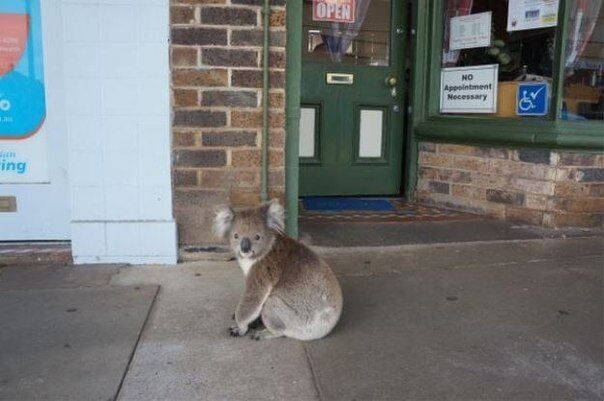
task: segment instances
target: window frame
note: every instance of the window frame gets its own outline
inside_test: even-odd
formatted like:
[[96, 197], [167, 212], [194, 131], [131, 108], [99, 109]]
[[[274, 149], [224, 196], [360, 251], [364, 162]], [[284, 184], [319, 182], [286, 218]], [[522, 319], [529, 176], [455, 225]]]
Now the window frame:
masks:
[[501, 117], [466, 115], [439, 115], [440, 79], [443, 38], [443, 27], [442, 18], [445, 0], [435, 0], [428, 2], [418, 2], [416, 11], [415, 30], [416, 36], [413, 84], [412, 105], [415, 134], [418, 140], [444, 141], [471, 144], [501, 145], [598, 150], [604, 150], [604, 121], [574, 121], [562, 120], [558, 118], [563, 99], [564, 79], [564, 52], [567, 42], [567, 21], [571, 4], [569, 0], [560, 0], [558, 24], [555, 46], [556, 53], [554, 58], [551, 108], [549, 115], [541, 119], [512, 119]]

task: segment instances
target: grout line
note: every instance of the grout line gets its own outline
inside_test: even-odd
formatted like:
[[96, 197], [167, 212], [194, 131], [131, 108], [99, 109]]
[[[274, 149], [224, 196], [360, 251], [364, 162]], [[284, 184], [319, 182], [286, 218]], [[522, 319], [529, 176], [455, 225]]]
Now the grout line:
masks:
[[309, 367], [309, 369], [311, 373], [315, 390], [320, 401], [324, 399], [320, 386], [316, 372], [310, 355], [305, 344], [303, 342], [302, 347], [303, 348]]
[[348, 254], [362, 252], [392, 252], [424, 249], [438, 246], [442, 247], [471, 246], [489, 244], [516, 244], [527, 243], [550, 242], [567, 242], [572, 240], [603, 239], [602, 234], [597, 233], [593, 235], [587, 235], [572, 237], [554, 237], [544, 238], [537, 236], [534, 238], [521, 238], [509, 239], [448, 242], [420, 243], [401, 244], [395, 245], [365, 246], [344, 246], [340, 247], [334, 246], [323, 246], [310, 244], [310, 248], [321, 255], [338, 254]]
[[150, 306], [144, 320], [134, 346], [131, 352], [125, 369], [115, 394], [112, 400], [115, 401], [117, 400], [120, 394], [124, 384], [125, 380], [130, 368], [135, 354], [143, 334], [147, 327], [147, 323], [154, 308], [161, 286], [158, 285], [157, 289], [154, 295]]

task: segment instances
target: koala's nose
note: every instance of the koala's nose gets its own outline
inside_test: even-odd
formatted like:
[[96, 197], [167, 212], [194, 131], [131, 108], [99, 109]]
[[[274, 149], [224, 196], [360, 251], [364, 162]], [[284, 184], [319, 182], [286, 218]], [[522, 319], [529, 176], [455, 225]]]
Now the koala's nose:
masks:
[[246, 253], [250, 251], [252, 246], [252, 244], [249, 238], [247, 237], [243, 237], [245, 238], [242, 238], [240, 245], [242, 252]]

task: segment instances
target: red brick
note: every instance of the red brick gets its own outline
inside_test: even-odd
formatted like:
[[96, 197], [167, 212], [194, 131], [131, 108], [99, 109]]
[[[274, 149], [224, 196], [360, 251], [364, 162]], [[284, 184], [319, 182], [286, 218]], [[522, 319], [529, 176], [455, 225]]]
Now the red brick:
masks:
[[226, 154], [224, 150], [176, 150], [174, 153], [174, 163], [176, 166], [191, 167], [217, 167], [226, 165]]
[[179, 107], [186, 107], [197, 106], [199, 105], [198, 92], [196, 89], [174, 89], [173, 92], [174, 106]]
[[198, 52], [197, 48], [193, 47], [176, 47], [172, 46], [171, 49], [171, 61], [173, 66], [178, 67], [194, 67], [198, 65]]
[[568, 212], [591, 213], [604, 213], [604, 198], [556, 198], [553, 203], [555, 211], [556, 210]]
[[204, 147], [221, 146], [233, 147], [248, 146], [256, 146], [257, 135], [256, 131], [240, 130], [235, 131], [205, 132], [202, 135], [202, 143]]
[[[234, 149], [231, 153], [231, 162], [233, 167], [248, 168], [261, 166], [261, 149]], [[269, 167], [281, 167], [284, 163], [284, 152], [279, 150], [271, 150], [269, 153]]]
[[175, 86], [188, 86], [203, 87], [228, 86], [228, 75], [226, 69], [177, 69], [172, 71], [172, 81]]
[[197, 175], [197, 170], [185, 170], [175, 169], [173, 175], [174, 183], [175, 187], [186, 187], [195, 186], [198, 184]]
[[226, 7], [202, 7], [200, 13], [200, 18], [201, 24], [214, 25], [229, 25], [233, 26], [256, 25], [258, 24], [258, 14], [255, 10], [243, 8]]
[[175, 147], [188, 147], [195, 146], [196, 140], [198, 134], [194, 131], [173, 131], [173, 143]]
[[454, 196], [458, 196], [464, 198], [474, 199], [481, 200], [486, 200], [486, 189], [467, 185], [454, 184], [452, 185], [451, 194]]
[[271, 27], [284, 27], [285, 25], [285, 11], [281, 10], [273, 10], [270, 15], [269, 18], [269, 23]]
[[197, 27], [184, 27], [173, 27], [171, 31], [171, 42], [176, 45], [196, 45], [200, 46], [207, 45], [227, 45], [227, 29], [220, 29]]
[[240, 188], [257, 187], [259, 184], [259, 171], [247, 170], [222, 170], [206, 169], [201, 172], [201, 186], [204, 188]]
[[[231, 113], [231, 126], [239, 128], [262, 128], [262, 111], [251, 111], [233, 110]], [[284, 117], [283, 113], [269, 113], [269, 126], [272, 128], [284, 128]]]
[[517, 207], [507, 207], [506, 210], [506, 219], [512, 221], [518, 221], [534, 225], [542, 225], [544, 216], [544, 211], [533, 210]]
[[601, 227], [604, 223], [604, 214], [586, 213], [551, 212], [546, 214], [544, 217], [544, 225], [551, 227]]
[[171, 23], [176, 24], [187, 24], [194, 23], [195, 21], [194, 8], [189, 6], [170, 6], [170, 15]]
[[195, 127], [218, 127], [225, 126], [226, 122], [226, 113], [223, 111], [199, 110], [175, 110], [173, 121], [174, 126]]
[[226, 49], [220, 48], [202, 48], [201, 58], [202, 56], [202, 64], [212, 66], [239, 67], [258, 67], [259, 63], [258, 52], [255, 50], [239, 50], [230, 48]]

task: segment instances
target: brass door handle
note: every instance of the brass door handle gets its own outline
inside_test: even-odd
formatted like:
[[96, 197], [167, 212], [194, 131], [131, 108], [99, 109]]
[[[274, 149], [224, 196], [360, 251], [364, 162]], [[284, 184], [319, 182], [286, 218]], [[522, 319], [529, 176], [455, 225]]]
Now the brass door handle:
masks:
[[392, 87], [396, 86], [398, 82], [397, 78], [393, 76], [390, 76], [385, 79], [386, 86], [387, 85], [391, 87]]
[[397, 90], [396, 86], [398, 83], [398, 81], [396, 77], [394, 76], [388, 76], [385, 80], [385, 84], [390, 87], [390, 92], [392, 97], [395, 98], [397, 95]]

